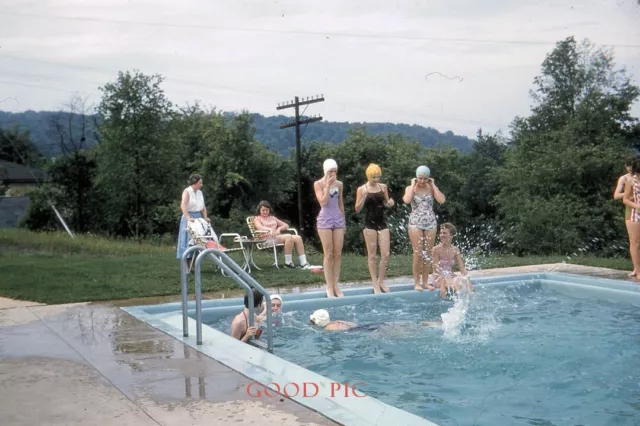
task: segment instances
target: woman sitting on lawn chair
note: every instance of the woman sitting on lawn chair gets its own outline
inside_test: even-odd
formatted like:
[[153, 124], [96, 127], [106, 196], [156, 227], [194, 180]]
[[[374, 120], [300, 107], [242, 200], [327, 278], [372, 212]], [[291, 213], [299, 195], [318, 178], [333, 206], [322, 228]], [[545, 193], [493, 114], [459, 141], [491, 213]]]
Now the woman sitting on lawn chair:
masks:
[[288, 229], [288, 225], [271, 214], [273, 210], [267, 201], [261, 201], [258, 205], [256, 215], [253, 220], [254, 226], [257, 231], [269, 231], [261, 233], [265, 236], [265, 241], [277, 244], [284, 244], [285, 263], [284, 266], [288, 268], [297, 268], [293, 263], [292, 256], [293, 246], [295, 245], [296, 251], [298, 255], [301, 268], [307, 269], [309, 265], [307, 261], [302, 238], [298, 235], [294, 235], [281, 232]]

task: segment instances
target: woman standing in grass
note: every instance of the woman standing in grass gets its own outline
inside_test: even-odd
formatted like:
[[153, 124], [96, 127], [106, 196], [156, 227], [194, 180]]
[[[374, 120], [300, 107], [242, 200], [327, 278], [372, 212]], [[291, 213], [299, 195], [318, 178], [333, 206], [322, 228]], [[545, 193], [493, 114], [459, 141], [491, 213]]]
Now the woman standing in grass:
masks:
[[187, 222], [200, 218], [204, 218], [207, 222], [211, 222], [207, 215], [207, 211], [201, 189], [203, 185], [202, 176], [193, 173], [189, 178], [189, 186], [185, 188], [182, 194], [181, 205], [182, 216], [181, 216], [178, 240], [177, 249], [177, 258], [181, 260], [183, 253], [188, 249], [189, 236], [187, 230]]
[[[375, 294], [390, 292], [388, 288], [383, 284], [390, 254], [390, 231], [387, 225], [385, 210], [394, 206], [394, 200], [389, 197], [388, 189], [385, 184], [380, 183], [381, 169], [378, 165], [372, 163], [367, 168], [365, 172], [368, 181], [357, 189], [355, 208], [357, 214], [365, 207], [365, 217], [363, 233], [368, 257], [368, 266]], [[380, 247], [380, 261], [379, 266], [376, 265], [378, 246]]]

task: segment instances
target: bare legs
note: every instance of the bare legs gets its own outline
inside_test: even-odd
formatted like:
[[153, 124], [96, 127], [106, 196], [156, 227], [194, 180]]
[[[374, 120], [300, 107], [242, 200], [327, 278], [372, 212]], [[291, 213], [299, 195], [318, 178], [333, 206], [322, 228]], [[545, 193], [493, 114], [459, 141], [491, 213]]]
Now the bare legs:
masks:
[[341, 264], [341, 258], [345, 231], [344, 227], [340, 229], [318, 229], [318, 233], [322, 244], [324, 256], [323, 263], [323, 268], [326, 284], [327, 297], [342, 297], [343, 295], [338, 286]]
[[[630, 244], [630, 251], [632, 262], [634, 267], [634, 271], [640, 271], [640, 222], [627, 221], [627, 228], [629, 232]], [[636, 279], [638, 278], [636, 275]]]
[[633, 224], [630, 220], [626, 220], [625, 222], [628, 234], [629, 240], [629, 245], [630, 255], [633, 267], [633, 271], [627, 275], [630, 277], [636, 277], [638, 270], [636, 266], [637, 262], [636, 258], [638, 255], [637, 251], [634, 247], [633, 232], [634, 234], [633, 228]]
[[279, 242], [284, 244], [284, 254], [288, 255], [292, 254], [294, 245], [298, 256], [305, 254], [304, 245], [302, 239], [300, 235], [286, 234], [282, 234], [277, 237]]
[[414, 286], [415, 290], [421, 291], [425, 288], [434, 289], [434, 286], [428, 284], [428, 278], [432, 266], [431, 261], [432, 252], [435, 240], [436, 230], [428, 230], [424, 231], [419, 229], [409, 229], [409, 235], [413, 249], [413, 264]]
[[[386, 292], [390, 291], [384, 284], [384, 280], [390, 254], [390, 232], [388, 228], [380, 231], [376, 231], [371, 229], [364, 229], [363, 232], [367, 250], [368, 266], [375, 294], [379, 294], [381, 291]], [[376, 267], [377, 253], [377, 248], [379, 244], [381, 256], [378, 268]]]

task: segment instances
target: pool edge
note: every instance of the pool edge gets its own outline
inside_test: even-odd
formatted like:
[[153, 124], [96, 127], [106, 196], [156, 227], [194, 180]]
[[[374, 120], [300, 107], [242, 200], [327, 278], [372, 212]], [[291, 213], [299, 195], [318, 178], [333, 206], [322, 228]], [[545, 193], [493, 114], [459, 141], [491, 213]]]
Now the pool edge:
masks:
[[336, 382], [326, 377], [253, 346], [239, 341], [209, 326], [203, 325], [203, 345], [197, 345], [195, 336], [196, 322], [190, 317], [188, 323], [190, 337], [182, 336], [182, 314], [152, 315], [137, 307], [122, 307], [121, 309], [138, 319], [175, 338], [184, 344], [208, 356], [253, 381], [262, 385], [295, 383], [300, 384], [307, 382], [316, 383], [319, 388], [318, 396], [307, 398], [300, 396], [283, 396], [339, 424], [346, 425], [367, 425], [396, 424], [422, 426], [440, 426], [426, 419], [385, 403], [358, 389], [358, 394], [365, 397], [345, 396], [340, 393], [331, 394], [331, 384]]

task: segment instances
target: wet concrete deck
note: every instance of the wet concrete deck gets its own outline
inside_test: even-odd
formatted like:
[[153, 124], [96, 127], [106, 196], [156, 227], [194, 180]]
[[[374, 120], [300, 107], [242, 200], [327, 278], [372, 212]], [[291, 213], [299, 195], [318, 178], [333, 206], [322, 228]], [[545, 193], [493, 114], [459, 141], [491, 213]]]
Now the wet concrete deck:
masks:
[[177, 340], [139, 321], [114, 306], [78, 304], [50, 306], [22, 306], [0, 310], [0, 407], [2, 426], [64, 425], [119, 425], [251, 425], [335, 425], [331, 421], [288, 399], [256, 399], [247, 395], [246, 388], [250, 381], [240, 374], [186, 346]]
[[[286, 398], [256, 400], [245, 392], [249, 379], [127, 314], [111, 304], [80, 304], [47, 306], [36, 303], [0, 299], [0, 409], [3, 426], [62, 425], [167, 425], [298, 425], [335, 425], [331, 421]], [[472, 272], [471, 276], [481, 276], [550, 271], [580, 274], [618, 279], [628, 279], [625, 271], [561, 264], [553, 264], [479, 271]], [[144, 299], [114, 302], [118, 305], [147, 304], [179, 300], [179, 297]], [[318, 286], [271, 289], [280, 293], [318, 290]], [[208, 297], [231, 297], [238, 292], [210, 295]], [[362, 286], [368, 283], [353, 283], [344, 286]], [[407, 281], [407, 277], [389, 281]]]

